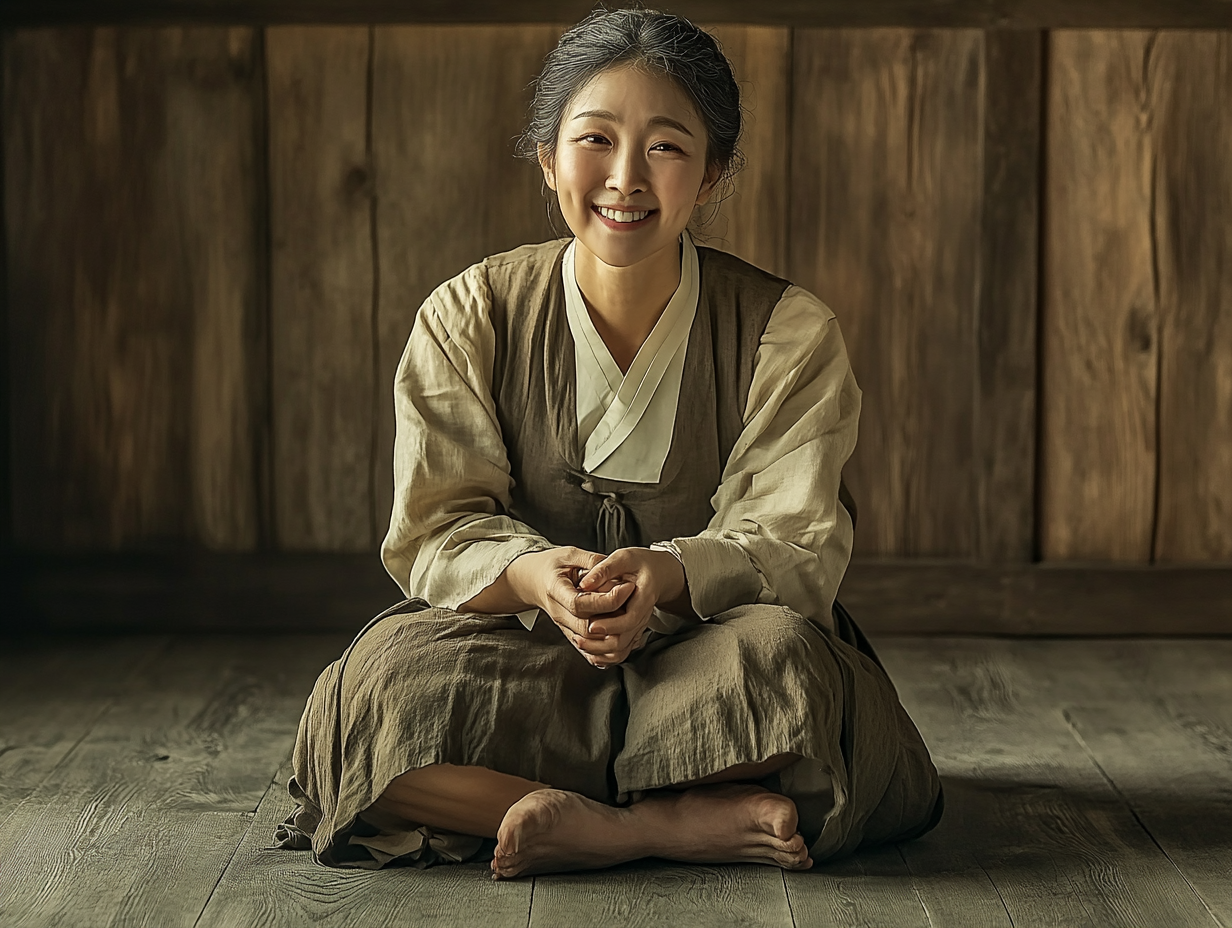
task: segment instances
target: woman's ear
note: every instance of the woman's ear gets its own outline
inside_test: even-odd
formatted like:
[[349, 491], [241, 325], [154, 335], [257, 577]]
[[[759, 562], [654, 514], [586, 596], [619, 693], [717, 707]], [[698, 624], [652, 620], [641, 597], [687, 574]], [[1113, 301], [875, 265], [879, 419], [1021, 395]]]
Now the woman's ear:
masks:
[[704, 176], [695, 205], [702, 206], [710, 200], [717, 186], [722, 174], [722, 166], [716, 162], [709, 165]]
[[554, 155], [544, 143], [537, 144], [537, 155], [544, 177], [545, 181], [550, 189], [554, 191], [557, 189], [554, 162]]

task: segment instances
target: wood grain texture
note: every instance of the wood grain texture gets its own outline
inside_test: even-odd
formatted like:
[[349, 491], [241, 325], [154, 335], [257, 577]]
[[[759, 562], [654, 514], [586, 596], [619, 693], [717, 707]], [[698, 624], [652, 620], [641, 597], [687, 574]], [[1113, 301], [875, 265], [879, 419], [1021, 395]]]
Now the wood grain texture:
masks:
[[1153, 215], [1161, 324], [1160, 338], [1158, 487], [1153, 557], [1157, 561], [1232, 563], [1232, 219], [1232, 107], [1232, 32], [1204, 33], [1171, 32], [1159, 34], [1150, 48], [1152, 76], [1150, 83], [1155, 166]]
[[[1066, 718], [1078, 740], [1113, 783], [1152, 836], [1222, 924], [1232, 923], [1232, 726], [1232, 642], [1220, 641], [1132, 652], [1123, 649], [1111, 660], [1100, 661], [1117, 669], [1121, 684], [1115, 692], [1106, 690], [1066, 710]], [[1140, 698], [1145, 679], [1153, 698]]]
[[[7, 224], [0, 220], [0, 255], [6, 256], [6, 260], [0, 260], [0, 581], [8, 574], [8, 559], [13, 547], [11, 451], [10, 325], [9, 316], [9, 296], [7, 278]], [[5, 216], [5, 159], [3, 101], [7, 70], [5, 63], [7, 55], [7, 41], [0, 35], [0, 217]]]
[[746, 113], [741, 148], [747, 159], [745, 168], [735, 176], [732, 190], [717, 212], [708, 207], [702, 211], [703, 223], [697, 226], [697, 241], [729, 251], [769, 272], [784, 276], [788, 273], [787, 241], [789, 221], [789, 127], [791, 79], [791, 30], [784, 28], [739, 26], [706, 27], [719, 41], [732, 66], [741, 92], [741, 101]]
[[486, 864], [440, 866], [421, 871], [396, 868], [377, 871], [331, 869], [314, 864], [309, 853], [278, 850], [269, 847], [275, 828], [294, 808], [285, 788], [292, 771], [285, 766], [270, 784], [249, 830], [199, 920], [196, 928], [229, 928], [240, 925], [257, 928], [305, 924], [326, 927], [413, 925], [417, 928], [462, 928], [481, 923], [487, 928], [524, 928], [529, 919], [533, 881], [494, 881]]
[[289, 550], [370, 550], [376, 542], [372, 476], [374, 429], [374, 258], [372, 244], [373, 179], [369, 142], [369, 81], [370, 29], [362, 27], [280, 27], [267, 30], [271, 261], [271, 306], [274, 506], [277, 544]]
[[[81, 741], [143, 666], [168, 643], [166, 638], [150, 637], [136, 638], [57, 638], [7, 639], [0, 651], [0, 824], [22, 800], [29, 796]], [[48, 698], [47, 681], [56, 681], [54, 698]], [[109, 667], [108, 673], [98, 673], [99, 666]]]
[[996, 31], [984, 35], [984, 127], [981, 257], [978, 312], [978, 374], [976, 422], [978, 501], [976, 555], [985, 562], [1030, 562], [1035, 558], [1036, 452], [1037, 298], [1039, 221], [1042, 34], [1034, 31]]
[[1157, 462], [1157, 420], [1160, 316], [1152, 210], [1155, 168], [1152, 152], [1149, 67], [1152, 35], [1141, 32], [1061, 32], [1050, 35], [1041, 363], [1042, 377], [1040, 535], [1042, 558], [1147, 562], [1151, 560]]
[[[563, 29], [557, 26], [382, 27], [375, 30], [372, 129], [377, 206], [376, 231], [378, 275], [377, 335], [379, 342], [376, 409], [377, 433], [374, 486], [377, 536], [385, 534], [392, 502], [393, 378], [418, 308], [435, 287], [489, 255], [555, 236], [548, 222], [540, 169], [514, 157], [513, 139], [521, 133], [530, 96], [527, 88]], [[567, 235], [567, 228], [556, 212], [557, 229]]]
[[597, 928], [755, 928], [783, 928], [793, 923], [780, 869], [754, 865], [711, 866], [707, 865], [676, 865], [661, 861], [647, 860], [600, 872], [536, 877], [529, 928], [572, 928], [580, 923]]
[[89, 924], [192, 925], [199, 916], [293, 739], [303, 696], [322, 667], [341, 650], [346, 641], [335, 635], [303, 639], [291, 650], [281, 638], [178, 639], [129, 684], [84, 739], [0, 827], [0, 917], [6, 925]]
[[[948, 892], [950, 873], [961, 873], [970, 889], [980, 885], [980, 872], [986, 875], [1011, 924], [1096, 924], [1108, 926], [1154, 924], [1218, 925], [1206, 904], [1150, 836], [1083, 746], [1074, 739], [1065, 717], [1067, 697], [1042, 681], [1029, 657], [1051, 643], [950, 640], [942, 649], [919, 641], [882, 645], [880, 652], [909, 712], [919, 725], [946, 784], [946, 813], [935, 832], [900, 847], [926, 907], [937, 905]], [[1085, 661], [1081, 669], [1094, 683], [1102, 672], [1097, 662]], [[998, 914], [986, 889], [976, 897], [983, 910]]]
[[913, 878], [897, 847], [891, 846], [869, 851], [835, 863], [822, 865], [807, 872], [782, 872], [796, 928], [877, 928], [888, 925], [898, 928], [932, 928], [936, 924], [923, 906], [913, 885]]
[[[840, 27], [912, 26], [916, 27], [1043, 28], [1101, 27], [1106, 28], [1159, 27], [1232, 28], [1232, 12], [1223, 0], [957, 0], [945, 3], [928, 0], [865, 0], [859, 4], [843, 0], [769, 0], [753, 5], [737, 0], [679, 0], [672, 9], [697, 21]], [[129, 0], [12, 0], [0, 9], [0, 25], [88, 22], [245, 22], [257, 24], [279, 22], [365, 23], [374, 22], [576, 22], [593, 8], [586, 0], [525, 0], [516, 4], [492, 0], [420, 0], [412, 5], [394, 0]]]
[[250, 336], [259, 325], [256, 136], [259, 78], [251, 28], [38, 30], [6, 33], [3, 119], [8, 301], [11, 337], [14, 536], [18, 546], [103, 548], [172, 542], [244, 549], [254, 546], [259, 534], [257, 463], [263, 425], [258, 401], [264, 368], [262, 346]]
[[978, 469], [974, 422], [980, 260], [981, 184], [971, 182], [983, 172], [983, 35], [977, 31], [842, 30], [795, 31], [792, 133], [791, 278], [821, 296], [837, 313], [864, 396], [860, 441], [843, 474], [862, 509], [855, 551], [867, 555], [974, 556], [978, 550]]

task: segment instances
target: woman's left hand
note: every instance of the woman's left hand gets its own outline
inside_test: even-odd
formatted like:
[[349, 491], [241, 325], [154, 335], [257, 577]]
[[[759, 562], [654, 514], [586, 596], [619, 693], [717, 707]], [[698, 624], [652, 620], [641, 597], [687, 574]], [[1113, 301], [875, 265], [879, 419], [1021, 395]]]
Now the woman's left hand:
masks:
[[617, 582], [632, 582], [635, 589], [620, 610], [591, 618], [590, 633], [609, 637], [593, 639], [579, 639], [574, 643], [596, 667], [622, 663], [644, 641], [655, 606], [687, 601], [687, 580], [682, 563], [669, 552], [636, 547], [619, 549], [591, 568], [578, 583], [578, 588], [585, 592], [599, 591]]

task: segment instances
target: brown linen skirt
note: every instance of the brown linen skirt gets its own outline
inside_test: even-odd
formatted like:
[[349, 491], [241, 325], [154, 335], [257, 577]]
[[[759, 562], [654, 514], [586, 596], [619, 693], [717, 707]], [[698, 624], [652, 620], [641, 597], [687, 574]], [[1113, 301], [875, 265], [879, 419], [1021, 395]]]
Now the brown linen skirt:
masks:
[[491, 857], [494, 841], [389, 821], [369, 808], [395, 778], [406, 771], [437, 763], [482, 766], [621, 806], [644, 792], [708, 776], [737, 764], [756, 762], [790, 751], [803, 759], [760, 783], [793, 799], [815, 863], [867, 846], [918, 836], [937, 824], [942, 808], [941, 786], [927, 749], [870, 646], [848, 614], [836, 603], [836, 631], [825, 631], [789, 609], [770, 605], [744, 605], [670, 635], [656, 635], [622, 665], [599, 671], [584, 660], [544, 613], [528, 632], [515, 617], [456, 613], [411, 599], [379, 615], [319, 677], [301, 720], [288, 790], [298, 806], [275, 835], [278, 846], [311, 850], [319, 863], [339, 867], [419, 866]]

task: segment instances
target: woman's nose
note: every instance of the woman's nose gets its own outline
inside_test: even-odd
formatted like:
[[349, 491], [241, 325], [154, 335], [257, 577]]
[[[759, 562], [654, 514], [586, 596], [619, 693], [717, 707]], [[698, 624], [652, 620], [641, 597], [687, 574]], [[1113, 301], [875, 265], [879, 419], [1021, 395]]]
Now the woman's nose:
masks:
[[615, 158], [607, 183], [607, 187], [626, 196], [645, 191], [647, 186], [645, 161], [637, 150], [627, 149]]

